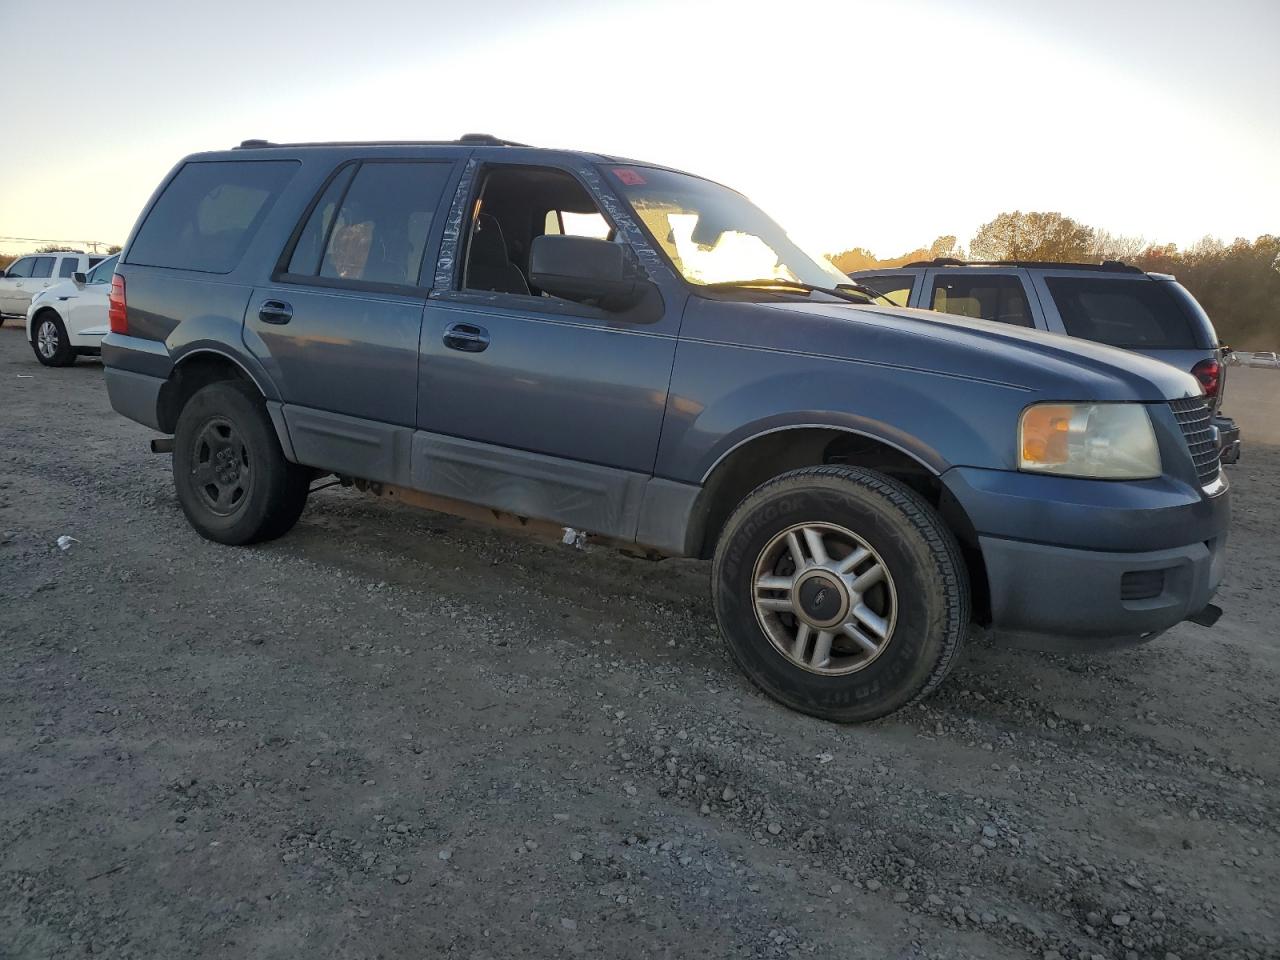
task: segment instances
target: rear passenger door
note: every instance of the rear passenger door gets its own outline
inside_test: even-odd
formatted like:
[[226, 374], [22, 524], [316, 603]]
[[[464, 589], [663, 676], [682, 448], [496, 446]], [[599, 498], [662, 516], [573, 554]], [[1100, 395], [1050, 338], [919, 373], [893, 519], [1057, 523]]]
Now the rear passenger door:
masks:
[[[333, 448], [337, 444], [358, 460], [359, 449], [387, 451], [391, 428], [415, 426], [419, 337], [426, 292], [420, 279], [425, 261], [432, 272], [439, 201], [455, 171], [452, 160], [380, 159], [351, 160], [335, 169], [300, 220], [268, 284], [255, 288], [245, 315], [246, 344], [270, 372], [285, 401], [285, 415], [300, 459], [337, 467], [346, 456]], [[370, 473], [353, 469], [359, 477]]]
[[1025, 270], [1016, 268], [1006, 270], [989, 268], [957, 269], [932, 269], [926, 274], [921, 307], [957, 316], [985, 320], [1023, 327], [1044, 329], [1043, 320], [1030, 280]]

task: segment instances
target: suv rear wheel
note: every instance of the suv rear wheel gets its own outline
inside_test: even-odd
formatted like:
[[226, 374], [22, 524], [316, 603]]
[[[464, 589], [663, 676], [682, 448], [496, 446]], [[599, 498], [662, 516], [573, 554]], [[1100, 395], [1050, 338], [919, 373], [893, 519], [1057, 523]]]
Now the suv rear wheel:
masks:
[[773, 479], [752, 492], [731, 516], [718, 542], [713, 568], [713, 599], [719, 625], [735, 660], [753, 682], [772, 697], [797, 710], [836, 722], [860, 722], [883, 716], [934, 690], [952, 666], [969, 627], [969, 593], [966, 570], [956, 541], [932, 507], [910, 488], [879, 473], [854, 467], [824, 466], [796, 470]]
[[221, 543], [237, 545], [275, 539], [293, 527], [305, 506], [311, 472], [286, 460], [260, 396], [250, 385], [237, 381], [220, 381], [201, 388], [189, 399], [178, 417], [173, 446], [173, 474], [178, 499], [190, 523], [202, 536]]

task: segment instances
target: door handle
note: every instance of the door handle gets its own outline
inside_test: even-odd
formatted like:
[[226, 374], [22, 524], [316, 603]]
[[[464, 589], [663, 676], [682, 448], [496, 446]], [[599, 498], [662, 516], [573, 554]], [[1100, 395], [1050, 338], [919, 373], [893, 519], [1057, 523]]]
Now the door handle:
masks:
[[278, 300], [266, 300], [261, 304], [258, 316], [261, 322], [280, 325], [288, 323], [292, 317], [292, 306], [286, 302]]
[[487, 330], [482, 327], [465, 323], [453, 323], [446, 328], [443, 338], [444, 343], [449, 348], [466, 352], [482, 352], [488, 347], [490, 340]]

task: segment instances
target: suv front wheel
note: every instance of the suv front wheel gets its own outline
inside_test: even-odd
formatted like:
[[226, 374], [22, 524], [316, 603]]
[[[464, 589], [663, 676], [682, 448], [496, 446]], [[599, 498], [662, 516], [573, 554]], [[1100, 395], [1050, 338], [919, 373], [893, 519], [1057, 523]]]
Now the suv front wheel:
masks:
[[225, 544], [238, 545], [273, 539], [292, 529], [306, 503], [310, 478], [309, 470], [286, 461], [264, 404], [254, 388], [240, 381], [219, 381], [201, 388], [189, 399], [179, 415], [174, 438], [172, 466], [177, 497], [190, 523], [204, 537]]
[[952, 667], [969, 626], [969, 590], [965, 566], [957, 543], [934, 509], [912, 489], [875, 471], [843, 466], [822, 466], [796, 470], [770, 480], [747, 497], [729, 519], [718, 542], [713, 569], [713, 599], [719, 625], [734, 658], [755, 685], [793, 709], [833, 721], [858, 722], [879, 718], [933, 691]]

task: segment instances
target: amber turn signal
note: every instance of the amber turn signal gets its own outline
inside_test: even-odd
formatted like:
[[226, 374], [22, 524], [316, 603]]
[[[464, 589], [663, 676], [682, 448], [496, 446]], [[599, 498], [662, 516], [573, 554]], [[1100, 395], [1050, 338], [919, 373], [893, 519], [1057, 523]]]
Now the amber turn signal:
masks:
[[1023, 415], [1021, 434], [1021, 457], [1024, 467], [1065, 464], [1069, 459], [1068, 436], [1074, 407], [1070, 405], [1040, 404], [1028, 408]]

